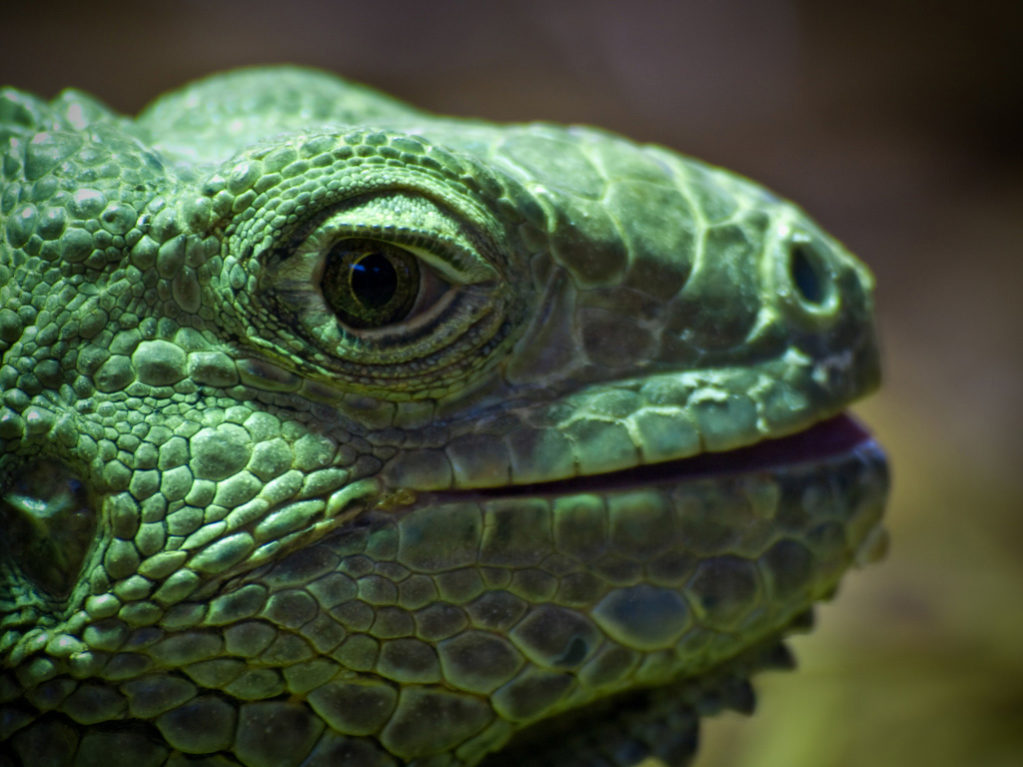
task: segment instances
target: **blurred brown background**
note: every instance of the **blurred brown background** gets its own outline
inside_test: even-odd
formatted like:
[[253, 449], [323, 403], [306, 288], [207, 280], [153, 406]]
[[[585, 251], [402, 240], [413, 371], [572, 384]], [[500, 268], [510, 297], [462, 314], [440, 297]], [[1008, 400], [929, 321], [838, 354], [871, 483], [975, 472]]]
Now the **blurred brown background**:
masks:
[[795, 641], [802, 671], [760, 678], [761, 710], [751, 719], [724, 715], [707, 726], [702, 767], [882, 767], [909, 765], [1006, 767], [1023, 764], [1023, 355], [1023, 2], [825, 4], [806, 1], [517, 2], [199, 2], [39, 4], [4, 10], [0, 80], [48, 96], [72, 84], [131, 114], [161, 91], [216, 70], [253, 63], [291, 62], [315, 65], [361, 80], [433, 110], [503, 120], [543, 119], [604, 125], [641, 140], [658, 142], [745, 173], [801, 203], [875, 270], [887, 369], [885, 389], [860, 409], [890, 448], [896, 480], [889, 517], [893, 546], [887, 562], [851, 576], [836, 603], [821, 610], [818, 631]]

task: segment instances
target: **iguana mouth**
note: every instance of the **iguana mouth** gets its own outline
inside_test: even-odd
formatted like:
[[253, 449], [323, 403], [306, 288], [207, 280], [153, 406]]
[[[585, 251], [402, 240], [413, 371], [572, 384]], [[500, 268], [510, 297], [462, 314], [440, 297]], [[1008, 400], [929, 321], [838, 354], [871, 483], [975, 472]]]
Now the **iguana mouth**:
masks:
[[720, 452], [707, 452], [684, 458], [628, 468], [616, 471], [542, 482], [451, 492], [460, 497], [468, 494], [486, 496], [557, 496], [584, 492], [599, 493], [676, 483], [718, 475], [736, 475], [761, 471], [774, 471], [803, 464], [819, 463], [870, 445], [878, 449], [869, 431], [848, 413], [842, 413], [790, 435], [767, 439], [748, 446]]

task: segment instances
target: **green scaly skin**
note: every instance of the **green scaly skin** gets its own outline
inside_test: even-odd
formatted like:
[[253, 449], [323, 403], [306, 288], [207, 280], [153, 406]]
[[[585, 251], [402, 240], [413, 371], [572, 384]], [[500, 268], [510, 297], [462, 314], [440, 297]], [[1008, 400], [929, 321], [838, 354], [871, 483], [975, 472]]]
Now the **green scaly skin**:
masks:
[[[322, 73], [281, 67], [218, 75], [163, 97], [132, 121], [70, 90], [49, 103], [11, 88], [0, 93], [0, 385], [0, 765], [255, 765], [685, 764], [694, 750], [696, 716], [724, 705], [749, 708], [748, 674], [779, 659], [777, 638], [834, 588], [844, 570], [877, 554], [887, 481], [881, 450], [836, 414], [878, 382], [870, 274], [795, 207], [745, 179], [670, 152], [588, 128], [490, 123], [437, 117]], [[801, 431], [803, 438], [740, 449]]]

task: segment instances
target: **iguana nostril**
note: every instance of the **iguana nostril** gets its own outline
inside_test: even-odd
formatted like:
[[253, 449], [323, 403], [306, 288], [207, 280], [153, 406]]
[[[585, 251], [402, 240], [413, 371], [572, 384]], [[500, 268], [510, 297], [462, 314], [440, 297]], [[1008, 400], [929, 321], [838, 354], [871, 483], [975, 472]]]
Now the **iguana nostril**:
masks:
[[51, 596], [61, 598], [68, 596], [76, 583], [83, 560], [95, 536], [97, 515], [82, 481], [62, 463], [47, 459], [39, 459], [23, 466], [0, 497], [0, 519], [5, 533], [2, 542], [3, 556], [13, 563], [37, 588]]
[[819, 306], [826, 301], [830, 288], [830, 281], [820, 257], [808, 243], [795, 243], [790, 250], [790, 270], [792, 281], [803, 300], [815, 306]]

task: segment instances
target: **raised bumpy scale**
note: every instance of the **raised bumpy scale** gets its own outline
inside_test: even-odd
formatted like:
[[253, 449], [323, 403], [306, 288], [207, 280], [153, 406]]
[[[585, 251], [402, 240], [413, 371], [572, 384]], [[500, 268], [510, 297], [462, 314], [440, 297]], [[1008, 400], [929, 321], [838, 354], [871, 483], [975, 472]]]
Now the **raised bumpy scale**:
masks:
[[830, 595], [847, 567], [879, 556], [887, 481], [882, 451], [843, 410], [879, 380], [869, 272], [797, 208], [739, 176], [592, 128], [501, 124], [434, 116], [338, 78], [290, 67], [218, 75], [162, 97], [134, 120], [116, 115], [88, 95], [68, 90], [49, 103], [11, 88], [0, 92], [0, 385], [0, 765], [205, 766], [685, 765], [695, 751], [697, 717], [721, 707], [752, 708], [748, 674], [788, 660], [778, 638], [805, 623], [811, 603]]

